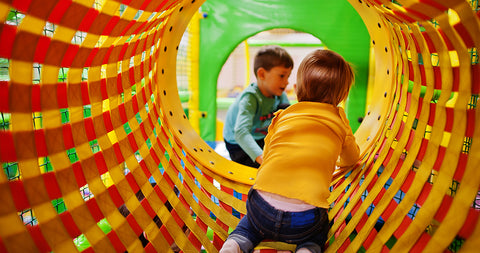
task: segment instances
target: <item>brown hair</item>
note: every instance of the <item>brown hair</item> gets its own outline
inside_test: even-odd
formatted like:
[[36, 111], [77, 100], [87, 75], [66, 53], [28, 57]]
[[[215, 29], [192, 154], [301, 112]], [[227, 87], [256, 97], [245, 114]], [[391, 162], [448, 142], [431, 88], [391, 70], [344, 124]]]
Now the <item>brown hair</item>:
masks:
[[321, 102], [336, 105], [347, 98], [350, 88], [354, 81], [354, 75], [352, 67], [344, 59], [341, 55], [333, 51], [324, 49], [325, 50], [316, 50], [305, 57], [298, 68], [297, 79], [297, 86], [296, 91], [298, 101], [304, 101]]
[[287, 68], [293, 68], [293, 60], [286, 50], [279, 46], [273, 45], [269, 45], [261, 48], [257, 53], [254, 60], [254, 70], [255, 76], [257, 76], [257, 72], [259, 68], [263, 68], [268, 71], [277, 66], [283, 66]]

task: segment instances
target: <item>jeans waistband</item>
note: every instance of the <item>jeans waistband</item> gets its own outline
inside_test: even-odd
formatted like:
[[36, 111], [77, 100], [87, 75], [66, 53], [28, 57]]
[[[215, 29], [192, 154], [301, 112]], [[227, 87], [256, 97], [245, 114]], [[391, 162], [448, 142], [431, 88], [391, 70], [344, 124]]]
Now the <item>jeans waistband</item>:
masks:
[[249, 205], [263, 211], [264, 215], [273, 220], [274, 220], [279, 212], [282, 213], [284, 218], [287, 219], [291, 218], [292, 215], [295, 215], [296, 217], [300, 217], [304, 215], [307, 216], [315, 215], [319, 214], [319, 213], [322, 208], [317, 207], [309, 210], [298, 212], [292, 212], [284, 211], [277, 209], [269, 204], [269, 203], [265, 201], [255, 189], [251, 188], [249, 193], [248, 195]]

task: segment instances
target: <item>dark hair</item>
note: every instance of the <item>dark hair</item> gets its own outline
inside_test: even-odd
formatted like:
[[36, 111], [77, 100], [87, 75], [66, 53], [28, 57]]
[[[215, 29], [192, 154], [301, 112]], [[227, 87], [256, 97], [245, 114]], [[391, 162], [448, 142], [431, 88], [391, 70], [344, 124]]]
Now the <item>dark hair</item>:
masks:
[[297, 86], [296, 91], [298, 101], [306, 101], [321, 102], [336, 105], [347, 98], [350, 88], [354, 81], [354, 75], [352, 67], [344, 59], [341, 55], [333, 51], [324, 49], [325, 50], [316, 50], [305, 57], [299, 67], [297, 75]]
[[254, 60], [254, 70], [255, 76], [257, 76], [257, 72], [259, 68], [263, 68], [268, 71], [277, 66], [283, 66], [287, 68], [293, 68], [293, 60], [286, 50], [279, 46], [273, 45], [269, 45], [261, 48], [257, 53]]

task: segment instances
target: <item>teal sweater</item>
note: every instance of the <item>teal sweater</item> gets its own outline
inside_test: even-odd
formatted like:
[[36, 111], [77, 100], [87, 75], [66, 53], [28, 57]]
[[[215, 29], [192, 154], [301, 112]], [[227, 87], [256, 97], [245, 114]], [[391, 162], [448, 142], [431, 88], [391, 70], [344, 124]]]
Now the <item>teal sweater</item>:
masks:
[[273, 98], [268, 98], [263, 95], [259, 89], [256, 83], [252, 83], [239, 95], [237, 97], [234, 103], [229, 107], [224, 124], [223, 135], [225, 140], [230, 143], [239, 145], [249, 156], [254, 161], [260, 155], [262, 154], [262, 150], [255, 141], [258, 140], [264, 139], [266, 135], [269, 124], [270, 125], [273, 114], [276, 110], [279, 104], [288, 104], [289, 102], [286, 93], [284, 93], [280, 96], [276, 96]]

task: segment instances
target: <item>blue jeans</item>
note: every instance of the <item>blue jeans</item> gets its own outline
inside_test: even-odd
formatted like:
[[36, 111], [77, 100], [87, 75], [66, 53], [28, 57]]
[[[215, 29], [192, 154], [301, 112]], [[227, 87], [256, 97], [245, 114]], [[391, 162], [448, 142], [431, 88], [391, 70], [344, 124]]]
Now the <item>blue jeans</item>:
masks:
[[301, 212], [287, 212], [276, 209], [267, 202], [252, 188], [249, 192], [247, 202], [247, 213], [241, 220], [233, 232], [229, 235], [229, 239], [235, 240], [239, 245], [241, 250], [246, 253], [251, 252], [255, 246], [265, 239], [284, 242], [292, 244], [297, 244], [297, 249], [306, 248], [314, 253], [318, 252], [322, 252], [322, 249], [326, 242], [330, 226], [328, 218], [327, 210], [323, 208], [316, 208]]
[[[253, 161], [247, 153], [241, 148], [239, 144], [235, 144], [228, 142], [224, 139], [225, 144], [230, 156], [231, 160], [238, 163], [248, 166], [256, 168], [259, 168], [260, 164], [255, 161]], [[261, 140], [256, 140], [257, 144], [263, 149], [264, 145], [264, 139], [259, 139]]]

